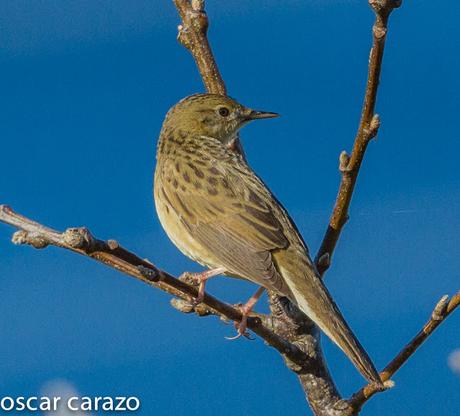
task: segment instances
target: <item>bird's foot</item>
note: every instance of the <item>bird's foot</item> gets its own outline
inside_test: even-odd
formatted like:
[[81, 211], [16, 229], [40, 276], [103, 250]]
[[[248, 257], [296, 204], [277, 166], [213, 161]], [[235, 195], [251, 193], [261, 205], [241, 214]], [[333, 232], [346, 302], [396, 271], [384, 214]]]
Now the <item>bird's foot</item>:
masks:
[[251, 313], [255, 305], [262, 295], [265, 289], [261, 286], [252, 297], [243, 305], [239, 305], [237, 306], [240, 310], [242, 314], [241, 322], [235, 322], [234, 324], [237, 331], [237, 335], [230, 337], [224, 337], [228, 340], [235, 340], [242, 337], [252, 340], [254, 339], [249, 333], [247, 329], [247, 322], [249, 314]]
[[242, 337], [244, 337], [250, 340], [254, 340], [254, 339], [250, 334], [247, 329], [247, 319], [249, 315], [250, 311], [251, 310], [247, 310], [246, 305], [237, 305], [240, 310], [242, 314], [242, 318], [240, 322], [234, 322], [234, 326], [237, 332], [236, 336], [230, 337], [224, 337], [228, 340], [232, 341]]
[[192, 305], [195, 306], [202, 302], [204, 300], [205, 292], [205, 288], [207, 280], [217, 275], [221, 274], [225, 272], [225, 268], [218, 268], [196, 273], [188, 272], [184, 272], [179, 276], [179, 280], [183, 281], [194, 286], [198, 286], [198, 292], [197, 297], [192, 299]]

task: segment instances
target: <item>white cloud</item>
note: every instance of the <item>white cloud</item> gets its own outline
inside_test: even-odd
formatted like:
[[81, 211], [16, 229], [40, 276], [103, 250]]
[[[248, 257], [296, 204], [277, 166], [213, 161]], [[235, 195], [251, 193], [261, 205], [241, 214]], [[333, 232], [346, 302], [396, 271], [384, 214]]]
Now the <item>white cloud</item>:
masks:
[[89, 412], [75, 411], [71, 411], [66, 405], [67, 400], [71, 397], [80, 397], [79, 393], [73, 384], [65, 380], [53, 380], [48, 382], [42, 387], [41, 392], [44, 397], [61, 397], [61, 400], [58, 404], [58, 408], [56, 411], [44, 412], [45, 415], [60, 416], [89, 416]]
[[450, 353], [448, 357], [448, 365], [452, 372], [457, 373], [455, 374], [460, 374], [460, 348], [458, 348]]

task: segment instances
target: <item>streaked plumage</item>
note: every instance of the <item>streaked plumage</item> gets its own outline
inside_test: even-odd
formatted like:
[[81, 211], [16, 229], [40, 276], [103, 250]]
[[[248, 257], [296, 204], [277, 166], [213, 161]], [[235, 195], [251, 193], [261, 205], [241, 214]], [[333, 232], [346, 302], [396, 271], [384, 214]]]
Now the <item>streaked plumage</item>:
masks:
[[169, 111], [164, 122], [158, 145], [154, 192], [156, 207], [161, 222], [169, 237], [184, 254], [210, 269], [224, 267], [227, 275], [247, 279], [289, 298], [319, 326], [348, 356], [368, 380], [380, 382], [378, 374], [368, 356], [351, 331], [318, 275], [309, 254], [308, 249], [289, 215], [258, 176], [252, 170], [241, 157], [233, 152], [229, 146], [240, 128], [252, 119], [266, 117], [273, 113], [255, 112], [242, 106], [230, 98], [212, 94], [197, 94], [184, 99]]

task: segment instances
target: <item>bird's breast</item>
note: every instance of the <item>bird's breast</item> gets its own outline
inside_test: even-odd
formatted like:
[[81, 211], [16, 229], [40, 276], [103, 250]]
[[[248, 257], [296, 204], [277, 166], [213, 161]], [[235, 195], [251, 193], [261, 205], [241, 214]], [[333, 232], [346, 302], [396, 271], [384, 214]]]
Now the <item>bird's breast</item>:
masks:
[[[167, 235], [180, 251], [188, 257], [197, 262], [207, 267], [211, 268], [220, 267], [212, 257], [210, 251], [202, 246], [194, 236], [194, 223], [196, 220], [196, 209], [180, 198], [178, 191], [185, 192], [189, 186], [196, 186], [197, 183], [202, 183], [195, 180], [195, 185], [192, 182], [192, 173], [188, 171], [183, 171], [185, 178], [177, 173], [181, 171], [182, 164], [175, 160], [169, 168], [159, 165], [155, 171], [154, 188], [154, 197], [157, 214], [161, 224]], [[171, 168], [176, 172], [171, 172]]]

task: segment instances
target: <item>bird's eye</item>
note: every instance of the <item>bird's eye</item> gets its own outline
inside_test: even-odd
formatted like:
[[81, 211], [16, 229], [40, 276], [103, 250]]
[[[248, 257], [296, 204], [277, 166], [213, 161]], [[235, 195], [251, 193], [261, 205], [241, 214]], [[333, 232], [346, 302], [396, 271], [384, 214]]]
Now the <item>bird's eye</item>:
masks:
[[227, 117], [230, 113], [229, 109], [225, 107], [220, 107], [218, 111], [220, 116], [225, 117]]

